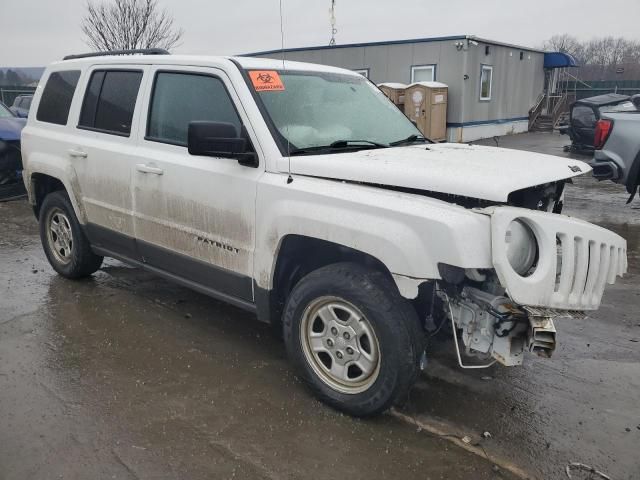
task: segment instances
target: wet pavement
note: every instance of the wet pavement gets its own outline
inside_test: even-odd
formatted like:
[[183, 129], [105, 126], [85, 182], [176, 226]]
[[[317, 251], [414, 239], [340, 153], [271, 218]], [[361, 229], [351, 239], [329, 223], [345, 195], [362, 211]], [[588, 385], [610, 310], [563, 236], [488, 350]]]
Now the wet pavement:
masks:
[[[54, 275], [41, 249], [35, 220], [25, 200], [0, 204], [0, 479], [107, 478], [198, 479], [202, 478], [275, 479], [315, 478], [480, 479], [518, 478], [506, 469], [525, 471], [525, 477], [541, 479], [566, 478], [565, 467], [570, 461], [592, 465], [615, 479], [640, 479], [640, 315], [640, 200], [625, 206], [627, 195], [621, 187], [584, 178], [567, 190], [565, 213], [599, 223], [622, 234], [629, 242], [630, 274], [606, 292], [601, 309], [586, 320], [558, 320], [559, 346], [551, 361], [529, 356], [521, 368], [494, 367], [480, 371], [459, 370], [449, 343], [433, 343], [429, 350], [429, 363], [405, 408], [372, 420], [358, 420], [336, 413], [311, 397], [286, 363], [283, 346], [269, 329], [244, 312], [110, 259], [91, 280], [69, 281]], [[566, 138], [542, 133], [501, 138], [499, 145], [561, 155]], [[476, 447], [467, 447], [459, 440], [466, 435]], [[588, 478], [573, 472], [573, 479]]]

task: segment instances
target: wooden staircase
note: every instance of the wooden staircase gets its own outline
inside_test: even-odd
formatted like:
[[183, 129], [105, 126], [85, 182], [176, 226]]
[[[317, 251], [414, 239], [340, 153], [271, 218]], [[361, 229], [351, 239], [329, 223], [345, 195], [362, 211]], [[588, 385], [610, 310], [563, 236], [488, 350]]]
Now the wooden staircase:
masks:
[[542, 132], [548, 132], [553, 131], [554, 125], [554, 119], [553, 115], [540, 114], [535, 120], [529, 131]]
[[575, 94], [570, 94], [565, 92], [564, 94], [549, 97], [548, 101], [545, 102], [544, 94], [541, 94], [536, 103], [529, 112], [529, 131], [546, 132], [552, 132], [562, 121], [567, 121], [569, 113], [569, 107], [575, 99]]

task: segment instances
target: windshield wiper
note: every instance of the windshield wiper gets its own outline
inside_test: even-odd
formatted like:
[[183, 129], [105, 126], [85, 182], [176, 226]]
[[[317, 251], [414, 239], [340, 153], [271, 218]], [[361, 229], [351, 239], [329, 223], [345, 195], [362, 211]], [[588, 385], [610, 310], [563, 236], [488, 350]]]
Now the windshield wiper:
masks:
[[312, 146], [295, 149], [293, 149], [288, 153], [291, 155], [302, 155], [315, 152], [327, 151], [332, 152], [347, 149], [353, 150], [358, 149], [387, 148], [390, 146], [388, 145], [368, 140], [337, 140], [328, 145]]
[[409, 144], [417, 142], [419, 142], [426, 143], [430, 141], [422, 135], [413, 134], [408, 137], [404, 139], [392, 142], [389, 143], [389, 146], [397, 146]]
[[368, 140], [338, 140], [330, 144], [330, 148], [342, 148], [354, 146], [359, 143], [362, 143], [373, 146], [377, 148], [386, 148], [390, 145], [383, 144], [376, 142]]

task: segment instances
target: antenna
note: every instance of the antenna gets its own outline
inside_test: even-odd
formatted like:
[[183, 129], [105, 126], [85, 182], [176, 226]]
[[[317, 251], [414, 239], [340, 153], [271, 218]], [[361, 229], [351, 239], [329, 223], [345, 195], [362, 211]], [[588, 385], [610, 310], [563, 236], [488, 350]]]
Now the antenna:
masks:
[[329, 44], [329, 46], [333, 46], [336, 44], [335, 35], [336, 35], [338, 31], [336, 27], [335, 7], [336, 1], [337, 0], [331, 0], [330, 14], [331, 32], [331, 38]]
[[[283, 14], [283, 0], [279, 0], [280, 23], [281, 37], [281, 44], [282, 66], [283, 72], [287, 71], [286, 70], [285, 55], [285, 42], [284, 37]], [[288, 170], [287, 184], [292, 183], [293, 179], [291, 172], [290, 142], [289, 141], [289, 127], [288, 122], [286, 128], [287, 133], [286, 137], [287, 143]], [[286, 112], [285, 115], [286, 118]]]

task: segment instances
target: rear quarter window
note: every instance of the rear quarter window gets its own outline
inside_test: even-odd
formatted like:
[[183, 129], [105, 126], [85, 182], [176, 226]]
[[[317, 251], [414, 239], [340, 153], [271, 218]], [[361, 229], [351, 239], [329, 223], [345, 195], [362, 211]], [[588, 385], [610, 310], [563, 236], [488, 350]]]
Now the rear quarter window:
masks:
[[597, 120], [595, 114], [591, 108], [587, 106], [579, 105], [573, 108], [571, 115], [573, 124], [579, 127], [594, 127]]
[[80, 75], [80, 71], [76, 70], [62, 71], [52, 72], [49, 77], [45, 86], [39, 105], [36, 117], [38, 121], [62, 125], [67, 124], [70, 107], [77, 85]]

